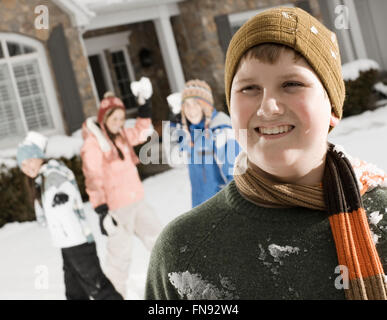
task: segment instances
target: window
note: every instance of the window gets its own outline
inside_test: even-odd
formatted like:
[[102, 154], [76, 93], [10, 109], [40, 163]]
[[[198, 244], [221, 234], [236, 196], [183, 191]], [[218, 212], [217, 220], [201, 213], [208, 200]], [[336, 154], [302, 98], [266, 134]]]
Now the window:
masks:
[[114, 69], [119, 89], [120, 89], [121, 97], [126, 108], [131, 108], [136, 107], [134, 97], [131, 91], [130, 86], [131, 80], [129, 75], [128, 68], [123, 50], [113, 51], [111, 53], [112, 58], [112, 62]]
[[14, 147], [25, 135], [30, 130], [37, 131], [47, 135], [55, 133], [63, 132], [63, 128], [58, 110], [56, 99], [51, 96], [55, 94], [51, 81], [46, 78], [50, 76], [47, 70], [42, 70], [47, 64], [45, 61], [45, 53], [41, 44], [34, 40], [18, 35], [0, 33], [0, 148], [9, 147]]
[[85, 39], [85, 43], [89, 57], [89, 61], [93, 74], [95, 88], [100, 100], [101, 100], [106, 90], [113, 91], [118, 97], [122, 99], [126, 107], [126, 112], [128, 116], [136, 112], [137, 108], [133, 108], [136, 106], [135, 99], [130, 89], [130, 83], [135, 80], [134, 72], [127, 49], [129, 42], [130, 31], [125, 31], [107, 35], [94, 37]]
[[[231, 30], [232, 35], [233, 34], [250, 18], [261, 12], [266, 10], [270, 8], [274, 8], [278, 6], [270, 6], [272, 7], [267, 7], [262, 9], [254, 10], [243, 12], [231, 14], [228, 16]], [[294, 7], [294, 5], [292, 4], [284, 4], [280, 6], [283, 7]]]

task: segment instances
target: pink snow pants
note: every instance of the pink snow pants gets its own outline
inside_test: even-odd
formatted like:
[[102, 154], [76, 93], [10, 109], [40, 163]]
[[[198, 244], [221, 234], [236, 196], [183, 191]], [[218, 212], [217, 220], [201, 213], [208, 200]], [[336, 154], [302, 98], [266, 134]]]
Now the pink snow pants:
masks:
[[151, 250], [162, 228], [161, 224], [151, 208], [142, 200], [128, 206], [113, 211], [112, 215], [116, 220], [118, 224], [117, 229], [114, 233], [108, 236], [107, 243], [107, 252], [105, 268], [105, 272], [117, 291], [125, 298], [126, 294], [126, 283], [128, 276], [128, 272], [132, 259], [132, 252], [133, 238], [134, 234], [138, 236], [148, 250]]

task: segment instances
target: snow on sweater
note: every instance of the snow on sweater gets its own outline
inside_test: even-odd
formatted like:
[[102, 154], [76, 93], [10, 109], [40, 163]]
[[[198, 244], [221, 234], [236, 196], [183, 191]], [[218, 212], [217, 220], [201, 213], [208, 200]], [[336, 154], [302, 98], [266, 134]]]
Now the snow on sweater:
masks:
[[[152, 252], [148, 271], [145, 299], [274, 299], [345, 299], [344, 289], [336, 285], [340, 280], [340, 275], [337, 270], [338, 263], [336, 249], [329, 222], [326, 212], [299, 207], [291, 208], [265, 208], [257, 206], [243, 198], [232, 181], [221, 191], [205, 203], [178, 217], [167, 225], [159, 237]], [[363, 194], [363, 200], [370, 222], [370, 227], [384, 270], [387, 270], [387, 217], [385, 209], [387, 205], [387, 189], [377, 185], [372, 191]]]

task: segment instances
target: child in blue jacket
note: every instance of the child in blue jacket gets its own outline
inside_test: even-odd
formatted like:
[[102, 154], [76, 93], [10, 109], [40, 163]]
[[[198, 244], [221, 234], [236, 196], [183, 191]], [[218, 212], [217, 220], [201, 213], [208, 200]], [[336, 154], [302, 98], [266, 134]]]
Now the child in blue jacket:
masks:
[[172, 111], [175, 115], [172, 120], [170, 125], [163, 128], [164, 146], [169, 163], [174, 167], [179, 161], [188, 164], [192, 193], [192, 207], [196, 207], [210, 198], [218, 192], [229, 182], [233, 179], [233, 167], [235, 158], [240, 153], [240, 148], [234, 137], [229, 116], [222, 112], [217, 111], [214, 107], [214, 101], [211, 88], [205, 81], [194, 79], [186, 83], [178, 101], [171, 95], [168, 103], [173, 107]]

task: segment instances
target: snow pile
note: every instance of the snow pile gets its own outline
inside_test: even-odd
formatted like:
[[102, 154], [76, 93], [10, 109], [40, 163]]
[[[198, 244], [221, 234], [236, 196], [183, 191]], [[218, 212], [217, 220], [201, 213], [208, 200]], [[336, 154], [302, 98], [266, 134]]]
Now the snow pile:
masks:
[[60, 135], [50, 136], [46, 149], [46, 158], [57, 158], [64, 157], [71, 160], [72, 157], [80, 154], [80, 151], [83, 144], [83, 140], [81, 137]]
[[373, 60], [367, 59], [359, 59], [342, 65], [342, 71], [343, 79], [346, 81], [351, 80], [355, 80], [359, 77], [360, 73], [360, 72], [364, 72], [372, 69], [379, 70], [380, 70], [380, 68], [377, 62]]
[[374, 85], [374, 89], [379, 92], [386, 96], [387, 96], [387, 84], [386, 86], [383, 82], [379, 82]]
[[[0, 299], [32, 299], [36, 300], [57, 299], [65, 299], [61, 253], [59, 249], [52, 246], [52, 241], [48, 229], [39, 226], [37, 222], [27, 222], [21, 223], [15, 222], [7, 224], [0, 229], [0, 251], [1, 255], [0, 274]], [[191, 208], [191, 193], [188, 169], [184, 167], [179, 169], [172, 169], [144, 180], [145, 199], [148, 204], [156, 213], [163, 226]], [[129, 278], [127, 283], [129, 288], [127, 298], [134, 300], [143, 298], [147, 271], [150, 254], [138, 238], [134, 237], [133, 241], [132, 262], [129, 272]], [[84, 206], [86, 218], [95, 238], [99, 258], [103, 267], [106, 254], [106, 237], [101, 235], [98, 216], [93, 210], [91, 205], [88, 201]]]
[[367, 111], [359, 115], [349, 117], [341, 120], [337, 127], [335, 127], [329, 135], [328, 140], [335, 144], [344, 146], [346, 153], [350, 155], [354, 158], [358, 158], [367, 162], [372, 163], [387, 172], [386, 150], [383, 146], [382, 137], [387, 137], [387, 105], [372, 111]]

